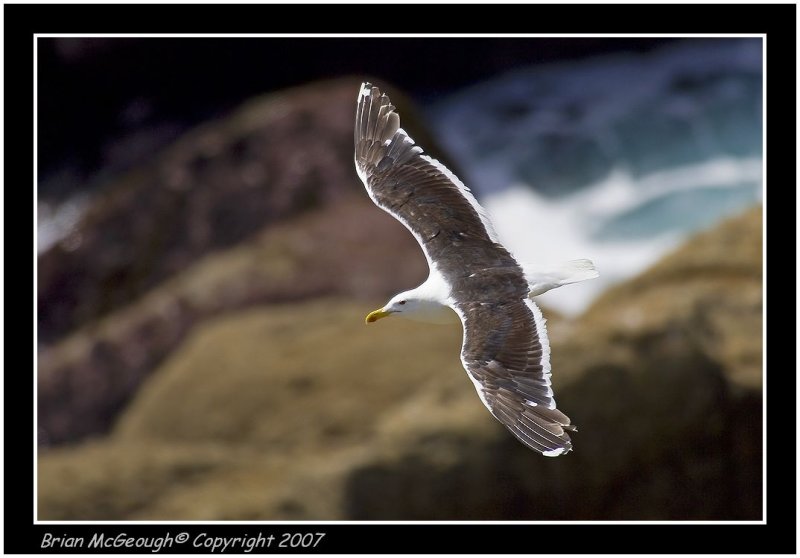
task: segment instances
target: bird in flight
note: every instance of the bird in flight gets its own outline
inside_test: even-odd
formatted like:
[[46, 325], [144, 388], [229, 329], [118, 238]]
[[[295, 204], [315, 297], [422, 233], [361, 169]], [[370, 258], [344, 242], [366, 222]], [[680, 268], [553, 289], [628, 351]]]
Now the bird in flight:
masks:
[[373, 202], [401, 222], [414, 236], [422, 248], [429, 267], [429, 277], [420, 286], [392, 297], [386, 305], [365, 317], [367, 324], [392, 315], [432, 322], [461, 321], [463, 329], [461, 361], [481, 400], [493, 416], [526, 446], [546, 456], [556, 456], [569, 452], [573, 447], [568, 432], [577, 430], [566, 415], [557, 409], [551, 386], [550, 350], [544, 319], [532, 297], [562, 285], [597, 277], [598, 273], [590, 260], [574, 260], [552, 269], [524, 268], [500, 242], [488, 216], [467, 187], [446, 167], [426, 154], [400, 126], [400, 118], [388, 96], [369, 83], [363, 83], [358, 94], [354, 133], [356, 170]]

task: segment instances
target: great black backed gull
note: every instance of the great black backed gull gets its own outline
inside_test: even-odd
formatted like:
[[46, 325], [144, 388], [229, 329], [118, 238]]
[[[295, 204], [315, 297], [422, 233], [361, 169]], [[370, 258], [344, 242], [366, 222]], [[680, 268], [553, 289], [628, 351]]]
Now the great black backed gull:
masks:
[[556, 287], [599, 276], [589, 260], [574, 260], [553, 269], [539, 270], [524, 269], [500, 242], [486, 213], [466, 186], [442, 164], [425, 154], [400, 126], [400, 119], [388, 96], [367, 82], [359, 90], [355, 123], [355, 166], [371, 199], [409, 229], [421, 246], [429, 266], [429, 277], [419, 287], [396, 295], [383, 307], [366, 316], [367, 323], [392, 315], [435, 322], [455, 321], [456, 314], [463, 325], [462, 362], [482, 401], [494, 417], [504, 425], [526, 446], [546, 456], [556, 456], [569, 452], [573, 447], [567, 431], [577, 430], [567, 416], [557, 409], [551, 386], [550, 351], [544, 318], [531, 297]]

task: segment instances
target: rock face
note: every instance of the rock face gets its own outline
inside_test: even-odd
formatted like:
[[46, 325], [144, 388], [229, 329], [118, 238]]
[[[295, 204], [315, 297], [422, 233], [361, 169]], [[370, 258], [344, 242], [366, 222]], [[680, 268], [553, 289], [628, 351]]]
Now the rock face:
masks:
[[[38, 381], [40, 442], [49, 446], [106, 431], [119, 411], [129, 400], [141, 383], [196, 325], [214, 316], [259, 304], [271, 304], [323, 296], [340, 296], [373, 301], [423, 281], [426, 273], [424, 257], [414, 240], [402, 226], [367, 200], [354, 199], [336, 205], [324, 211], [314, 211], [269, 228], [242, 246], [207, 256], [123, 309], [77, 332], [40, 355]], [[358, 253], [358, 259], [346, 256]], [[375, 242], [364, 243], [366, 237]]]
[[[152, 370], [179, 344], [190, 330], [208, 317], [257, 304], [286, 302], [333, 295], [374, 299], [423, 281], [426, 271], [420, 249], [401, 224], [374, 208], [354, 170], [352, 129], [359, 79], [353, 78], [315, 84], [254, 99], [234, 113], [187, 133], [151, 164], [113, 181], [93, 204], [73, 234], [40, 256], [38, 268], [38, 333], [40, 346], [38, 380], [40, 445], [60, 444], [107, 431], [117, 414]], [[415, 110], [400, 93], [394, 96], [407, 128], [436, 152], [435, 144], [418, 123]]]
[[[88, 324], [124, 306], [210, 252], [225, 249], [245, 241], [264, 228], [313, 209], [326, 208], [353, 197], [367, 199], [353, 166], [353, 123], [360, 78], [345, 78], [287, 90], [253, 99], [229, 115], [188, 132], [147, 165], [110, 182], [92, 204], [73, 233], [38, 257], [38, 343], [50, 345], [81, 325]], [[404, 126], [430, 151], [441, 158], [431, 137], [418, 122], [417, 112], [400, 92], [392, 95], [403, 117]]]
[[125, 176], [109, 188], [107, 194], [95, 202], [72, 237], [65, 239], [40, 257], [38, 272], [39, 316], [39, 342], [50, 343], [75, 326], [89, 322], [121, 306], [209, 251], [233, 245], [270, 223], [354, 191], [351, 169], [341, 165], [352, 151], [342, 132], [352, 127], [353, 98], [358, 84], [348, 83], [284, 93], [251, 102], [229, 118], [203, 126], [184, 136], [152, 164]]
[[372, 305], [344, 296], [253, 308], [223, 316], [196, 329], [147, 381], [106, 439], [39, 453], [39, 519], [384, 519], [719, 520], [760, 519], [762, 506], [761, 207], [695, 237], [639, 277], [611, 289], [577, 320], [551, 323], [554, 381], [559, 406], [579, 427], [573, 453], [549, 460], [523, 447], [484, 409], [458, 360], [460, 329], [387, 319], [367, 328], [361, 320]]

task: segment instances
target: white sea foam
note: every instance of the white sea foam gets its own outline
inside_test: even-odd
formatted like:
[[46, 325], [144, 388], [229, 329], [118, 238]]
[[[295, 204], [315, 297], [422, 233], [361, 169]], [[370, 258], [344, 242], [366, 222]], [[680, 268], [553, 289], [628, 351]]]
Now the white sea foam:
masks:
[[570, 315], [578, 314], [605, 288], [635, 274], [655, 261], [665, 252], [679, 243], [680, 234], [663, 235], [656, 239], [598, 242], [593, 241], [591, 234], [591, 219], [584, 213], [576, 210], [579, 206], [563, 199], [555, 200], [545, 198], [526, 186], [515, 186], [486, 198], [483, 202], [494, 222], [498, 235], [519, 261], [544, 267], [573, 259], [588, 258], [592, 260], [600, 273], [598, 278], [550, 291], [536, 298], [543, 304]]
[[615, 54], [579, 61], [521, 68], [439, 100], [429, 111], [439, 140], [451, 152], [464, 180], [490, 214], [500, 238], [522, 262], [536, 266], [555, 265], [568, 259], [593, 259], [601, 277], [543, 294], [540, 301], [570, 315], [582, 311], [605, 287], [639, 273], [691, 235], [762, 200], [761, 45], [759, 39], [683, 41], [646, 54]]
[[[721, 159], [661, 172], [636, 180], [622, 170], [616, 170], [605, 180], [570, 195], [554, 198], [543, 196], [528, 186], [519, 184], [485, 197], [482, 201], [490, 215], [500, 238], [521, 262], [539, 265], [554, 265], [566, 260], [588, 258], [594, 262], [600, 273], [600, 278], [548, 292], [540, 297], [542, 303], [568, 314], [575, 314], [583, 310], [598, 294], [611, 285], [641, 272], [694, 232], [760, 201], [761, 197], [761, 161], [754, 159], [737, 160]], [[727, 203], [714, 199], [715, 203], [699, 207], [694, 220], [687, 220], [682, 213], [661, 214], [664, 204], [672, 210], [669, 200], [702, 192], [707, 188], [716, 189]], [[624, 229], [615, 235], [598, 233], [614, 229], [615, 222], [626, 216], [640, 211], [643, 234], [630, 234]], [[659, 219], [663, 224], [658, 229], [651, 223]]]
[[88, 208], [87, 196], [78, 194], [57, 205], [39, 200], [37, 206], [37, 252], [41, 254], [53, 245], [67, 237], [74, 231], [78, 222]]

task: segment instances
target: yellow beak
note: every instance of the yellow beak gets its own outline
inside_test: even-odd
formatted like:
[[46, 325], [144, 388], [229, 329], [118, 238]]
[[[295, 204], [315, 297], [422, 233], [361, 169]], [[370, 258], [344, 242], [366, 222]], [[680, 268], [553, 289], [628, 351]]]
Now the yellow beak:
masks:
[[368, 314], [365, 319], [365, 323], [371, 323], [376, 321], [379, 319], [389, 316], [391, 312], [386, 311], [383, 309], [378, 309]]

